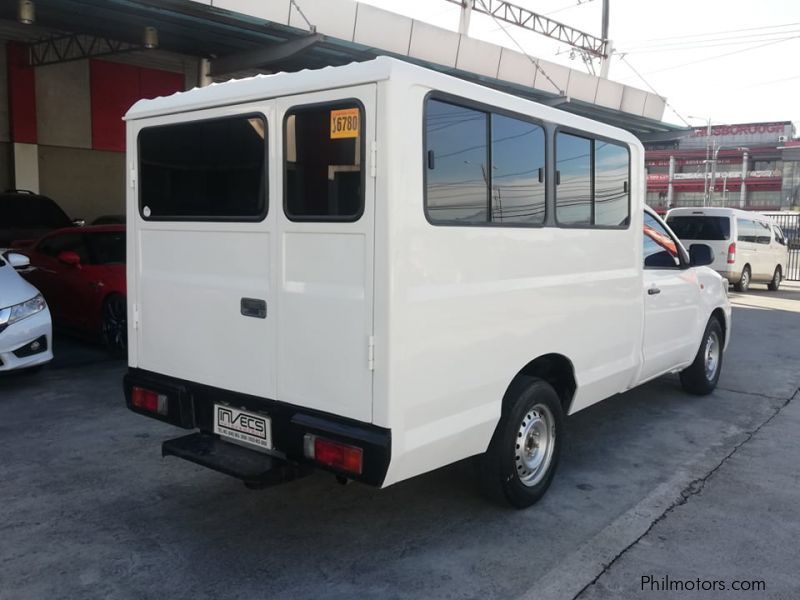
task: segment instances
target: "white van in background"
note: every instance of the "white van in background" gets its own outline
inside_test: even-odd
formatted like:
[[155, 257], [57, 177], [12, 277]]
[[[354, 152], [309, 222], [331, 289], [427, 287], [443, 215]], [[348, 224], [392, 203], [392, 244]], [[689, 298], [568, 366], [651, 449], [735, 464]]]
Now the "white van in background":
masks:
[[785, 274], [788, 261], [788, 248], [784, 234], [768, 216], [755, 212], [729, 208], [686, 207], [673, 209], [668, 212], [666, 219], [669, 226], [684, 244], [701, 243], [710, 246], [714, 252], [714, 262], [710, 266], [733, 284], [736, 291], [746, 291], [752, 282], [766, 283], [770, 290], [777, 291]]

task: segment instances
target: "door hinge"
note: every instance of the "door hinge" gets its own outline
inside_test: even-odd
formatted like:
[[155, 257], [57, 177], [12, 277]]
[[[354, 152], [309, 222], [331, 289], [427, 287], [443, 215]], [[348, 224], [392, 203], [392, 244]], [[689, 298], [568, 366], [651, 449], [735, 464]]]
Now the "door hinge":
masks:
[[138, 304], [134, 303], [132, 306], [132, 315], [133, 329], [138, 331], [139, 325], [139, 309]]
[[135, 190], [136, 188], [136, 179], [137, 175], [136, 171], [135, 164], [136, 163], [132, 162], [130, 164], [130, 187]]
[[370, 177], [375, 178], [377, 174], [377, 143], [374, 139], [371, 143], [370, 154]]
[[374, 370], [374, 336], [369, 335], [368, 338], [368, 369], [372, 371]]

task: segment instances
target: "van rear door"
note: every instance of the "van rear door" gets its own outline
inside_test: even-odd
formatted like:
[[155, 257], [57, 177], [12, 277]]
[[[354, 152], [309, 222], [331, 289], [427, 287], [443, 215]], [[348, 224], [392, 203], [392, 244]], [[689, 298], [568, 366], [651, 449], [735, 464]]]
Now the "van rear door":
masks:
[[274, 311], [274, 283], [276, 268], [274, 221], [282, 202], [275, 201], [274, 170], [274, 100], [254, 104], [210, 109], [129, 123], [129, 156], [138, 156], [138, 183], [132, 177], [133, 199], [128, 208], [129, 237], [128, 268], [130, 316], [133, 323], [130, 365], [154, 372], [228, 390], [274, 399], [276, 391], [276, 348], [277, 316]]
[[682, 213], [668, 216], [667, 223], [672, 230], [687, 249], [694, 243], [707, 244], [712, 250], [714, 261], [709, 267], [718, 271], [724, 271], [728, 269], [727, 263], [729, 246], [735, 240], [731, 234], [732, 228], [732, 218], [728, 215], [705, 214], [701, 209], [690, 214]]
[[284, 135], [279, 150], [283, 206], [276, 210], [279, 274], [277, 286], [278, 332], [277, 363], [277, 396], [278, 400], [368, 422], [372, 420], [372, 379], [371, 362], [373, 322], [374, 197], [373, 152], [376, 123], [376, 84], [282, 98], [277, 101], [277, 118]]

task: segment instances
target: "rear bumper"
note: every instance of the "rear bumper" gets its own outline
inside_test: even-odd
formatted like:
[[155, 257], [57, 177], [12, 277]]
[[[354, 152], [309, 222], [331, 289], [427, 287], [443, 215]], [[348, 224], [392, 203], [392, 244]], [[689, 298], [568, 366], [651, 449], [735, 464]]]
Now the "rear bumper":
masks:
[[[273, 444], [276, 453], [281, 455], [290, 464], [315, 466], [371, 485], [380, 486], [385, 478], [391, 455], [391, 432], [387, 429], [265, 398], [243, 394], [170, 377], [141, 369], [130, 368], [124, 378], [124, 389], [128, 408], [134, 412], [164, 421], [185, 429], [199, 429], [205, 437], [210, 436], [220, 444], [229, 444], [213, 434], [214, 404], [223, 404], [270, 416]], [[304, 456], [304, 436], [309, 433], [358, 447], [363, 450], [363, 468], [360, 476], [342, 472], [317, 464]], [[132, 405], [131, 392], [134, 386], [143, 387], [168, 396], [168, 413], [162, 416], [141, 410]], [[255, 457], [238, 452], [230, 454], [231, 460], [244, 463]], [[204, 466], [236, 476], [234, 466], [225, 470], [210, 463]], [[251, 454], [265, 456], [254, 450], [245, 450]], [[175, 451], [166, 453], [178, 455]]]

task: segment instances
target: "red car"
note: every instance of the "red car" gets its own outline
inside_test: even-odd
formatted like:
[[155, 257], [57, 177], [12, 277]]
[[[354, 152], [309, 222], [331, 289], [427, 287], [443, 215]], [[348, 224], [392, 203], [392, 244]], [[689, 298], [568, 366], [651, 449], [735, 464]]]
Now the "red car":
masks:
[[21, 251], [29, 256], [32, 268], [22, 275], [42, 292], [49, 306], [55, 326], [84, 336], [103, 340], [113, 355], [124, 355], [127, 350], [126, 269], [125, 263], [126, 241], [124, 224], [62, 229], [49, 233]]

